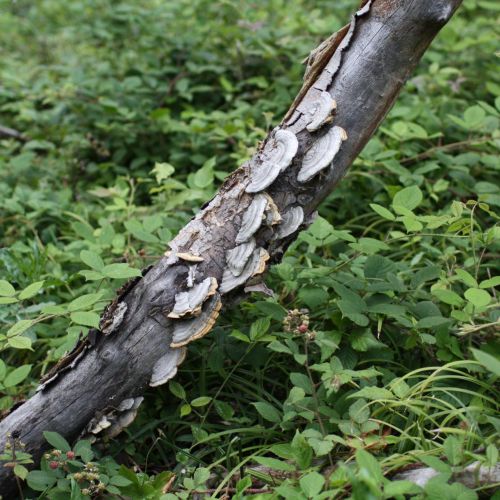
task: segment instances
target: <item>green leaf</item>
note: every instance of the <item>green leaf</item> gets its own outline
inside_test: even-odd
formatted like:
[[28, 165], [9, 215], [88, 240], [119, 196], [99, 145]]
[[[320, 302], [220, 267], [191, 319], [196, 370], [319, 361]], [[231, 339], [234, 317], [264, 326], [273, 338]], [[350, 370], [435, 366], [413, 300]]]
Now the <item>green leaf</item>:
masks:
[[388, 220], [392, 221], [396, 219], [395, 215], [387, 209], [380, 205], [374, 203], [369, 205], [372, 209], [373, 210], [382, 217]]
[[17, 463], [14, 467], [13, 471], [15, 475], [23, 480], [25, 480], [29, 472], [27, 468], [22, 465], [18, 464]]
[[11, 337], [16, 336], [21, 334], [27, 330], [34, 324], [34, 320], [20, 320], [11, 327], [6, 333], [7, 337]]
[[44, 283], [43, 279], [42, 281], [35, 282], [27, 286], [24, 290], [19, 293], [19, 300], [24, 300], [30, 298], [34, 296], [39, 292], [42, 287]]
[[476, 280], [471, 274], [466, 271], [462, 269], [457, 269], [456, 272], [457, 277], [464, 283], [468, 286], [477, 288], [478, 284]]
[[363, 388], [355, 393], [350, 395], [349, 398], [365, 398], [369, 400], [381, 400], [394, 399], [392, 392], [384, 388], [374, 387], [370, 387], [368, 386]]
[[169, 382], [169, 389], [172, 394], [178, 398], [183, 400], [186, 399], [186, 393], [184, 389], [181, 384], [173, 380]]
[[321, 491], [325, 483], [325, 479], [322, 475], [314, 471], [307, 474], [300, 478], [299, 483], [301, 488], [305, 495], [309, 498], [315, 498]]
[[32, 345], [32, 341], [29, 337], [19, 336], [13, 336], [15, 337], [8, 338], [7, 342], [10, 347], [17, 349], [31, 349]]
[[496, 357], [484, 351], [479, 350], [471, 348], [474, 358], [482, 365], [497, 376], [500, 376], [500, 360]]
[[110, 478], [110, 483], [113, 485], [120, 487], [124, 487], [128, 485], [132, 484], [132, 481], [120, 475], [115, 475]]
[[351, 419], [358, 424], [362, 424], [369, 420], [370, 414], [370, 410], [365, 399], [360, 399], [352, 404], [349, 409], [349, 415]]
[[451, 467], [436, 457], [432, 456], [429, 456], [421, 455], [419, 459], [426, 465], [430, 467], [438, 472], [443, 473], [447, 473], [451, 472]]
[[204, 396], [193, 399], [190, 403], [192, 407], [201, 407], [205, 406], [210, 403], [210, 401], [213, 399], [210, 397]]
[[488, 305], [491, 301], [491, 297], [489, 293], [485, 290], [478, 288], [470, 288], [465, 291], [464, 295], [466, 299], [476, 307], [484, 307]]
[[180, 417], [183, 417], [188, 415], [191, 413], [192, 409], [190, 405], [186, 403], [187, 404], [183, 404], [180, 409]]
[[407, 215], [407, 213], [404, 209], [411, 211], [415, 209], [423, 200], [423, 194], [418, 186], [411, 186], [401, 190], [397, 192], [393, 199], [392, 204], [393, 207], [396, 212], [401, 215]]
[[361, 448], [356, 451], [356, 461], [359, 467], [364, 469], [369, 472], [370, 477], [374, 479], [377, 483], [381, 483], [383, 479], [383, 476], [380, 464], [371, 454]]
[[214, 178], [214, 174], [213, 169], [215, 165], [215, 158], [211, 158], [194, 174], [193, 179], [194, 186], [201, 189], [205, 188], [213, 184]]
[[466, 124], [469, 128], [475, 128], [481, 125], [485, 119], [486, 113], [480, 106], [476, 105], [468, 108], [464, 113], [464, 120]]
[[63, 436], [56, 432], [48, 431], [44, 431], [43, 434], [44, 437], [47, 442], [56, 449], [57, 449], [65, 453], [71, 450], [71, 448], [69, 444]]
[[269, 329], [270, 325], [270, 319], [266, 317], [257, 319], [255, 322], [253, 322], [250, 328], [250, 339], [254, 341], [265, 335]]
[[275, 423], [281, 423], [281, 415], [279, 411], [272, 405], [266, 402], [255, 402], [257, 403], [252, 403], [255, 407], [260, 415], [266, 420]]
[[454, 436], [448, 436], [445, 440], [443, 444], [443, 448], [446, 456], [448, 460], [451, 465], [456, 466], [461, 463], [463, 454], [462, 447], [459, 440]]
[[284, 461], [269, 457], [255, 456], [254, 460], [261, 465], [276, 470], [291, 472], [295, 471], [295, 467], [292, 465]]
[[161, 163], [157, 162], [151, 172], [155, 175], [157, 183], [160, 184], [163, 180], [167, 179], [175, 172], [175, 168], [171, 164], [167, 163]]
[[32, 365], [31, 364], [27, 365], [24, 365], [17, 368], [12, 371], [13, 372], [8, 373], [3, 382], [3, 385], [7, 388], [13, 387], [17, 385], [27, 378], [30, 372]]
[[73, 312], [70, 316], [71, 321], [77, 324], [97, 328], [99, 327], [99, 322], [100, 318], [99, 314], [92, 312]]
[[460, 307], [463, 303], [463, 299], [456, 293], [450, 290], [444, 289], [434, 289], [431, 293], [442, 302], [447, 304], [456, 306]]
[[14, 296], [16, 292], [14, 288], [8, 281], [4, 280], [0, 280], [0, 296], [5, 297], [10, 297]]
[[57, 477], [54, 472], [42, 471], [35, 471], [37, 470], [28, 472], [27, 480], [28, 486], [32, 489], [36, 491], [45, 491], [56, 483]]
[[137, 269], [131, 267], [126, 263], [118, 263], [105, 266], [102, 270], [102, 272], [106, 277], [116, 279], [126, 279], [134, 277], [142, 276], [141, 271]]
[[83, 262], [88, 266], [93, 269], [99, 271], [104, 268], [104, 263], [101, 257], [96, 253], [92, 251], [86, 250], [82, 250], [80, 253], [80, 257]]
[[492, 288], [498, 286], [500, 286], [500, 276], [496, 276], [492, 278], [482, 281], [479, 286], [482, 289], [488, 288]]
[[88, 308], [98, 301], [102, 296], [102, 292], [98, 293], [86, 294], [75, 299], [69, 303], [67, 307], [69, 311], [76, 311]]

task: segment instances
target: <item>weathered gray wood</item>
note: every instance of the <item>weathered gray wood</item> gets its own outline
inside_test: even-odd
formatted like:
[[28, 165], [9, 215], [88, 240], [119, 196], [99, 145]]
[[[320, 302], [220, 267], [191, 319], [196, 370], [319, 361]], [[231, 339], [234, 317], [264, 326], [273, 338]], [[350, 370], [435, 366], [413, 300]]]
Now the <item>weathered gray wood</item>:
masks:
[[[110, 334], [98, 336], [96, 345], [86, 351], [74, 369], [65, 372], [0, 422], [0, 440], [4, 440], [8, 432], [16, 433], [38, 460], [46, 447], [42, 434], [44, 430], [57, 431], [70, 440], [76, 438], [96, 414], [114, 409], [125, 399], [140, 396], [148, 385], [155, 363], [171, 349], [172, 333], [176, 320], [167, 317], [173, 308], [176, 292], [185, 291], [188, 277], [198, 283], [209, 276], [216, 278], [220, 288], [226, 266], [226, 253], [237, 246], [236, 239], [243, 216], [256, 194], [244, 192], [250, 181], [250, 173], [261, 166], [263, 147], [274, 138], [274, 130], [254, 158], [233, 173], [225, 182], [215, 197], [180, 233], [171, 244], [173, 253], [159, 262], [125, 295], [120, 298], [123, 320]], [[330, 67], [339, 68], [333, 76], [321, 71], [315, 84], [323, 91], [327, 90], [337, 103], [337, 111], [333, 123], [328, 123], [311, 133], [307, 129], [313, 104], [308, 93], [296, 109], [288, 114], [281, 127], [297, 135], [298, 148], [291, 165], [281, 164], [282, 171], [266, 191], [274, 203], [268, 206], [267, 218], [253, 236], [257, 245], [256, 266], [263, 268], [268, 251], [271, 262], [279, 261], [288, 244], [296, 237], [297, 231], [283, 238], [279, 237], [279, 219], [276, 213], [283, 214], [295, 207], [302, 207], [306, 223], [317, 206], [331, 191], [369, 139], [390, 108], [403, 84], [440, 28], [450, 19], [461, 0], [375, 0], [365, 3], [363, 12], [358, 15], [355, 26], [349, 31], [350, 41], [334, 53]], [[333, 126], [341, 126], [347, 133], [348, 139], [343, 141], [333, 163], [304, 184], [297, 180], [303, 157]], [[8, 468], [0, 468], [0, 491], [7, 496], [13, 484]], [[185, 252], [203, 257], [203, 261], [195, 263], [175, 258], [175, 252]], [[228, 302], [235, 292], [221, 293], [223, 302]], [[112, 308], [107, 315], [108, 324], [114, 314]], [[102, 323], [101, 330], [107, 331]]]

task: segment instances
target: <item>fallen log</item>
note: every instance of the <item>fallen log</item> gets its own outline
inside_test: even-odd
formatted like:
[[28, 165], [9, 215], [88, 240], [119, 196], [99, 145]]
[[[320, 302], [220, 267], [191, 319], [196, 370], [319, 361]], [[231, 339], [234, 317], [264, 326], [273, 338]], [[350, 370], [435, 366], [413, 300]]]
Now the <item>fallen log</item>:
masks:
[[[9, 433], [22, 441], [37, 461], [48, 446], [42, 434], [45, 430], [57, 431], [71, 441], [83, 433], [115, 435], [134, 418], [145, 387], [164, 383], [175, 375], [178, 365], [185, 356], [185, 344], [208, 333], [222, 305], [247, 288], [255, 290], [267, 266], [279, 260], [290, 243], [309, 222], [316, 207], [334, 188], [389, 110], [402, 86], [432, 40], [458, 7], [462, 0], [366, 0], [348, 25], [325, 41], [309, 58], [303, 87], [280, 125], [271, 132], [251, 159], [227, 178], [214, 198], [185, 226], [171, 243], [169, 253], [139, 279], [125, 287], [104, 313], [98, 330], [91, 330], [88, 337], [43, 380], [39, 391], [0, 422], [0, 450]], [[11, 469], [0, 467], [0, 490], [6, 497], [15, 485]]]

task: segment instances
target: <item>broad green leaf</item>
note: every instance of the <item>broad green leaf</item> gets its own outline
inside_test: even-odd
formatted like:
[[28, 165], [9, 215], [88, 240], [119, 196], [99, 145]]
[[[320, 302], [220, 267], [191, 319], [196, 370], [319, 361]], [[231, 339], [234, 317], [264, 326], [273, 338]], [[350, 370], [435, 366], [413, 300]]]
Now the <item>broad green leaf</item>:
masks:
[[99, 271], [103, 269], [104, 263], [101, 257], [96, 253], [92, 251], [86, 250], [82, 250], [80, 253], [80, 257], [83, 262], [88, 266], [93, 269]]
[[13, 337], [21, 334], [27, 330], [34, 324], [34, 320], [20, 320], [10, 328], [7, 332], [7, 337]]
[[496, 276], [492, 278], [482, 281], [479, 286], [482, 289], [490, 288], [498, 286], [500, 286], [500, 276]]
[[453, 436], [448, 436], [445, 440], [443, 444], [443, 448], [448, 461], [451, 465], [456, 466], [460, 464], [462, 459], [463, 453], [461, 444], [457, 437]]
[[433, 295], [442, 302], [450, 305], [459, 306], [463, 305], [463, 299], [456, 293], [450, 290], [444, 289], [436, 289], [432, 290], [432, 295]]
[[464, 283], [468, 286], [477, 288], [478, 284], [476, 280], [471, 274], [466, 271], [462, 269], [457, 269], [456, 272], [457, 277]]
[[12, 372], [8, 373], [3, 382], [3, 384], [6, 388], [13, 387], [24, 381], [29, 374], [31, 369], [31, 365], [23, 365], [13, 370]]
[[155, 175], [157, 183], [160, 184], [163, 180], [167, 179], [175, 172], [175, 168], [171, 164], [167, 163], [161, 163], [157, 162], [151, 172]]
[[55, 448], [65, 453], [71, 450], [71, 448], [69, 444], [63, 436], [56, 432], [48, 431], [43, 431], [43, 435], [46, 441]]
[[471, 350], [476, 360], [487, 369], [496, 375], [500, 377], [500, 359], [484, 351], [479, 350], [471, 348]]
[[378, 483], [382, 482], [383, 478], [381, 467], [379, 463], [371, 454], [361, 448], [356, 451], [356, 461], [359, 467], [365, 469], [374, 480]]
[[52, 486], [56, 483], [57, 479], [55, 472], [51, 471], [41, 471], [36, 470], [28, 472], [27, 481], [29, 487], [35, 491], [43, 492]]
[[81, 325], [97, 328], [99, 327], [99, 323], [100, 317], [97, 313], [91, 312], [83, 312], [79, 311], [71, 313], [70, 318], [74, 323]]
[[394, 221], [396, 218], [394, 214], [387, 209], [380, 205], [373, 203], [369, 205], [372, 209], [373, 210], [382, 217], [388, 220]]
[[355, 393], [348, 396], [351, 398], [365, 398], [369, 400], [381, 400], [394, 399], [392, 392], [384, 388], [374, 387], [367, 387], [369, 386], [363, 388]]
[[295, 467], [292, 465], [284, 461], [269, 457], [255, 456], [254, 460], [261, 465], [271, 468], [271, 469], [284, 471], [291, 472], [295, 471]]
[[32, 343], [31, 339], [29, 337], [25, 337], [21, 335], [19, 335], [9, 338], [8, 339], [8, 345], [13, 348], [18, 349], [31, 349]]
[[190, 403], [192, 407], [201, 407], [205, 406], [210, 403], [210, 401], [213, 399], [210, 397], [204, 396], [193, 399]]
[[486, 290], [478, 288], [470, 288], [465, 291], [464, 295], [466, 299], [476, 307], [482, 307], [486, 306], [490, 303], [491, 299], [490, 294]]
[[260, 415], [266, 420], [275, 423], [281, 423], [281, 415], [279, 411], [272, 405], [266, 402], [255, 402], [257, 403], [252, 403], [255, 407]]
[[106, 277], [116, 279], [126, 279], [134, 277], [137, 277], [142, 275], [140, 270], [131, 267], [126, 263], [118, 263], [105, 266], [102, 270], [102, 272]]
[[171, 393], [175, 396], [180, 399], [186, 399], [186, 393], [184, 389], [181, 384], [173, 380], [169, 382], [169, 389]]
[[14, 296], [16, 292], [14, 288], [8, 281], [4, 280], [0, 280], [0, 296], [5, 297], [10, 297]]
[[406, 215], [404, 209], [412, 211], [422, 202], [423, 198], [423, 194], [418, 186], [410, 186], [403, 189], [396, 193], [391, 204], [396, 212], [401, 215]]
[[17, 463], [14, 467], [13, 471], [16, 476], [23, 480], [25, 480], [29, 472], [27, 468], [22, 465], [18, 464]]
[[24, 290], [20, 292], [18, 296], [20, 300], [24, 300], [30, 298], [34, 296], [39, 292], [42, 287], [44, 283], [43, 279], [42, 281], [35, 282], [27, 286]]
[[102, 297], [102, 293], [101, 292], [97, 293], [86, 294], [78, 297], [69, 303], [67, 307], [69, 311], [76, 311], [88, 308], [94, 304]]
[[302, 490], [307, 497], [314, 499], [321, 491], [325, 483], [325, 478], [317, 472], [313, 471], [305, 475], [300, 478], [299, 483]]

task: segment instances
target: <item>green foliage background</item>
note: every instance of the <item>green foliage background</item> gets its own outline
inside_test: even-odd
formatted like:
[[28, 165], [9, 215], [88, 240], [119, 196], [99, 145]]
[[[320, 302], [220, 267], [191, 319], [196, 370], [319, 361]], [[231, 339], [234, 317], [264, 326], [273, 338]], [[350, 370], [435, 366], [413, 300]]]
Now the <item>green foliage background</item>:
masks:
[[[95, 460], [107, 494], [144, 498], [187, 498], [199, 490], [218, 497], [230, 486], [236, 498], [425, 498], [476, 499], [479, 493], [453, 482], [452, 474], [473, 461], [497, 463], [499, 350], [498, 273], [500, 231], [497, 225], [500, 200], [498, 169], [500, 90], [495, 2], [468, 0], [431, 46], [384, 123], [335, 192], [321, 206], [319, 218], [288, 251], [282, 263], [270, 270], [267, 282], [276, 292], [276, 300], [256, 296], [226, 313], [209, 336], [190, 346], [188, 358], [174, 382], [148, 393], [134, 425], [94, 455], [85, 442], [74, 448], [80, 461], [51, 470], [47, 460], [27, 478], [32, 496], [45, 490], [50, 498], [85, 498], [85, 483], [74, 478], [85, 462]], [[320, 41], [345, 23], [355, 1], [294, 0], [241, 1], [80, 0], [0, 1], [0, 124], [20, 130], [28, 141], [0, 140], [0, 410], [33, 393], [39, 379], [96, 321], [117, 286], [160, 257], [168, 241], [213, 193], [224, 177], [249, 156], [270, 127], [278, 122], [301, 85], [302, 59]], [[410, 463], [424, 463], [441, 473], [424, 489], [389, 479], [392, 473]], [[283, 319], [294, 309], [301, 310], [308, 332], [285, 331]], [[178, 474], [169, 494], [161, 492], [172, 471]], [[49, 443], [65, 452], [71, 445], [48, 436]], [[27, 477], [19, 462], [18, 477]]]

